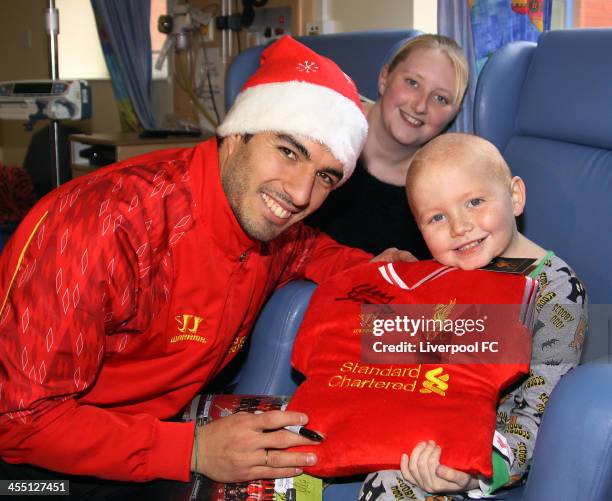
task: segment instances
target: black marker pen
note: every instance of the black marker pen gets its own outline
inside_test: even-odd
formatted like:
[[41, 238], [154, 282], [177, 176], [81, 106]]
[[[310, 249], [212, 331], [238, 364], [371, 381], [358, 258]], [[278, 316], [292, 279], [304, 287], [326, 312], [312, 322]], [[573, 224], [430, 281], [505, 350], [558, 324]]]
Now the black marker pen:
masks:
[[319, 442], [323, 441], [324, 437], [318, 433], [303, 426], [295, 425], [291, 425], [289, 426], [285, 426], [284, 429], [297, 434], [305, 437], [311, 440]]

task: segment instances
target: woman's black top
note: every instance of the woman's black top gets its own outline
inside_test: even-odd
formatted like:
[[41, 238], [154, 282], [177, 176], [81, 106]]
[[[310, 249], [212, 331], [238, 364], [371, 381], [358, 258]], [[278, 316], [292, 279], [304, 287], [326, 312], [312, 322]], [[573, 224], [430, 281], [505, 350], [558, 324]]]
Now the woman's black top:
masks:
[[368, 173], [359, 160], [351, 178], [341, 187], [331, 192], [322, 206], [306, 219], [306, 223], [323, 231], [342, 244], [363, 249], [376, 255], [390, 247], [408, 250], [420, 259], [426, 259], [431, 257], [409, 208], [404, 188], [384, 183]]

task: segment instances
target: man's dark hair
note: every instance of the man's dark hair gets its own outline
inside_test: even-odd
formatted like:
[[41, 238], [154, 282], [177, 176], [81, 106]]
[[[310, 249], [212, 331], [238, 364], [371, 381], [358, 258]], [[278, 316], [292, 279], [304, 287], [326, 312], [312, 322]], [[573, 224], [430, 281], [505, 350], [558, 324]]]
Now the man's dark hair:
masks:
[[[253, 135], [254, 134], [242, 134], [242, 141], [246, 144], [252, 139]], [[217, 145], [220, 146], [223, 142], [225, 138], [225, 137], [216, 136], [217, 141]]]

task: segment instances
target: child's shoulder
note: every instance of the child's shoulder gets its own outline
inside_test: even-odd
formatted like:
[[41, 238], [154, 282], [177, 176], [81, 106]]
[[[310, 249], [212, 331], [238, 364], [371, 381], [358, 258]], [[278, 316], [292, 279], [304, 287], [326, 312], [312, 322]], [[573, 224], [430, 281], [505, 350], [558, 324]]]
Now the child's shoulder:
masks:
[[552, 252], [548, 252], [546, 256], [540, 261], [535, 277], [540, 282], [540, 296], [553, 295], [559, 298], [563, 297], [572, 302], [579, 300], [583, 305], [586, 300], [586, 289], [581, 280], [571, 266], [564, 260]]
[[571, 275], [577, 275], [573, 269], [565, 260], [558, 256], [552, 251], [548, 251], [546, 255], [537, 264], [540, 272], [545, 271], [551, 276], [556, 275], [564, 276]]

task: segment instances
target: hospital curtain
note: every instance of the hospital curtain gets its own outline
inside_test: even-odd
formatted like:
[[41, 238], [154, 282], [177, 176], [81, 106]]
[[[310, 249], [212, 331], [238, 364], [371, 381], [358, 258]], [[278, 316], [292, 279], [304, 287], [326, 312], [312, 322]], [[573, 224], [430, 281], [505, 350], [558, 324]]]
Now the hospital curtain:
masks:
[[143, 129], [154, 129], [156, 125], [151, 103], [151, 76], [152, 72], [150, 28], [150, 0], [91, 0], [103, 52], [112, 81], [113, 87], [118, 104], [122, 129], [126, 131]]
[[505, 44], [516, 40], [536, 41], [542, 31], [550, 30], [552, 0], [438, 0], [438, 33], [449, 36], [457, 41], [464, 50], [470, 66], [470, 81], [463, 104], [462, 110], [449, 129], [460, 132], [473, 132], [473, 120], [474, 98], [478, 74], [490, 55]]
[[468, 4], [466, 0], [438, 0], [438, 33], [454, 39], [463, 49], [469, 64], [469, 85], [464, 98], [461, 111], [452, 124], [449, 130], [458, 132], [473, 133], [473, 119], [474, 99], [477, 77], [474, 47], [472, 39], [470, 12]]
[[528, 41], [537, 41], [540, 34], [550, 29], [552, 5], [552, 0], [468, 0], [477, 66], [480, 71], [489, 56], [499, 48], [508, 43], [521, 40]]

